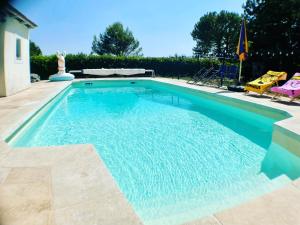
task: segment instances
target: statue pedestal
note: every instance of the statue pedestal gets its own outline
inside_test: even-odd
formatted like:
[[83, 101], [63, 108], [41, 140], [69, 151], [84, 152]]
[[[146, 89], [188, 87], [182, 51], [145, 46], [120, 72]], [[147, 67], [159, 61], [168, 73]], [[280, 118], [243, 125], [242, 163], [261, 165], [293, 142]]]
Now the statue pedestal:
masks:
[[56, 73], [58, 74], [51, 75], [49, 78], [50, 81], [69, 81], [74, 79], [76, 77], [72, 74], [68, 73]]

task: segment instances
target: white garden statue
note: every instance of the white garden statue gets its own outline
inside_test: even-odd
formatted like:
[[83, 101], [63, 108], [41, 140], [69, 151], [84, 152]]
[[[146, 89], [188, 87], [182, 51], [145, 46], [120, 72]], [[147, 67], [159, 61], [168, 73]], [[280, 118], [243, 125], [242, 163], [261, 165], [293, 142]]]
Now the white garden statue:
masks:
[[65, 50], [63, 53], [60, 53], [58, 50], [56, 54], [56, 55], [58, 59], [58, 74], [64, 74], [65, 72], [65, 58], [66, 54]]
[[67, 73], [66, 74], [65, 61], [66, 52], [64, 50], [61, 54], [58, 50], [56, 54], [56, 55], [58, 59], [58, 73], [50, 76], [49, 79], [51, 81], [64, 81], [73, 80], [75, 78], [73, 74]]

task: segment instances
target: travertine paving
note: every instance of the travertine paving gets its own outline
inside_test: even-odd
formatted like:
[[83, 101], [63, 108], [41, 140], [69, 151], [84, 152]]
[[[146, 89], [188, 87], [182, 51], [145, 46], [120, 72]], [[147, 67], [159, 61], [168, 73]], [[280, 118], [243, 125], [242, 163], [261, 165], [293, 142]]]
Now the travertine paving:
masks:
[[182, 224], [185, 225], [222, 225], [214, 216], [210, 216], [202, 219], [189, 222]]
[[[49, 167], [11, 167], [13, 168], [8, 167], [4, 169], [4, 173], [6, 173], [6, 179], [3, 180], [0, 186], [0, 198], [1, 202], [0, 206], [1, 224], [47, 224], [49, 223], [52, 200], [51, 185], [51, 175]], [[3, 173], [3, 169], [1, 168], [1, 172]]]
[[[20, 148], [12, 149], [3, 141], [47, 102], [68, 86], [71, 82], [63, 82], [51, 83], [45, 81], [33, 84], [31, 88], [12, 96], [0, 99], [0, 225], [7, 225], [57, 225], [86, 224], [90, 225], [107, 224], [143, 224], [119, 189], [116, 183], [91, 145], [73, 145], [53, 147]], [[291, 225], [300, 225], [300, 181], [297, 180], [281, 189], [251, 201], [208, 217], [186, 223], [186, 225]], [[300, 156], [300, 149], [293, 150], [300, 142], [297, 138], [300, 133], [300, 103], [289, 104], [281, 102], [271, 102], [267, 97], [245, 96], [240, 93], [235, 93], [213, 88], [188, 85], [185, 81], [162, 78], [155, 78], [155, 80], [239, 99], [288, 111], [293, 117], [277, 123], [278, 131], [274, 132], [273, 138], [280, 144], [287, 146], [294, 153]], [[152, 78], [140, 78], [144, 79], [154, 79]]]
[[124, 197], [114, 180], [95, 151], [93, 146], [89, 145], [76, 145], [69, 146], [38, 148], [21, 148], [9, 150], [7, 154], [1, 156], [0, 161], [0, 225], [22, 224], [26, 225], [43, 224], [60, 225], [73, 224], [77, 225], [88, 224], [142, 224], [130, 205]]

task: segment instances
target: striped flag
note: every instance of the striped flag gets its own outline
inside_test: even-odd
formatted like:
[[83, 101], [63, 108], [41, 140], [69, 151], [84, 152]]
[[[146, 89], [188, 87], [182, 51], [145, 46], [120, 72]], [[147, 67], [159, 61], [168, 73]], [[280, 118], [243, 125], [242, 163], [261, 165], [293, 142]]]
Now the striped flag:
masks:
[[240, 61], [245, 61], [247, 59], [248, 55], [248, 43], [247, 36], [246, 23], [245, 19], [244, 19], [241, 26], [239, 41], [238, 43], [237, 50], [236, 54], [238, 55]]

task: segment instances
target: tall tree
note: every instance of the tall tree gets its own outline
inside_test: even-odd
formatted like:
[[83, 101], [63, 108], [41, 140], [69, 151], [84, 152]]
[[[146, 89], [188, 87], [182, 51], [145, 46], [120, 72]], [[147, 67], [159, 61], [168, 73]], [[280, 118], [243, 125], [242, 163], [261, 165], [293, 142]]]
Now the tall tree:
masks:
[[6, 16], [7, 16], [4, 10], [7, 6], [9, 1], [7, 0], [1, 0], [0, 3], [0, 23], [5, 21]]
[[230, 12], [224, 11], [219, 12], [221, 13], [211, 12], [200, 18], [200, 20], [195, 24], [194, 29], [191, 34], [193, 38], [196, 42], [196, 46], [193, 50], [195, 54], [201, 56], [209, 54], [215, 54], [217, 55], [226, 53], [233, 54], [235, 50], [237, 44], [240, 26], [241, 18], [238, 14]]
[[33, 56], [42, 55], [42, 52], [39, 46], [38, 46], [32, 41], [30, 41], [30, 56]]
[[191, 34], [193, 38], [196, 42], [196, 47], [193, 48], [194, 53], [197, 55], [206, 55], [213, 52], [214, 46], [214, 32], [216, 21], [217, 13], [215, 12], [211, 12], [207, 14], [200, 18], [199, 22], [195, 23], [194, 29]]
[[99, 55], [107, 54], [119, 56], [141, 55], [142, 48], [140, 46], [139, 41], [134, 38], [133, 34], [128, 28], [124, 29], [123, 25], [121, 23], [117, 22], [107, 27], [105, 32], [104, 33], [99, 35], [99, 37], [95, 36], [94, 36], [92, 44], [92, 53], [101, 54]]
[[245, 16], [249, 22], [249, 40], [253, 41], [252, 48], [252, 52], [258, 52], [261, 57], [253, 56], [258, 60], [267, 64], [268, 61], [278, 65], [283, 65], [290, 66], [288, 65], [299, 63], [300, 59], [300, 10], [300, 0], [247, 0], [244, 6]]

